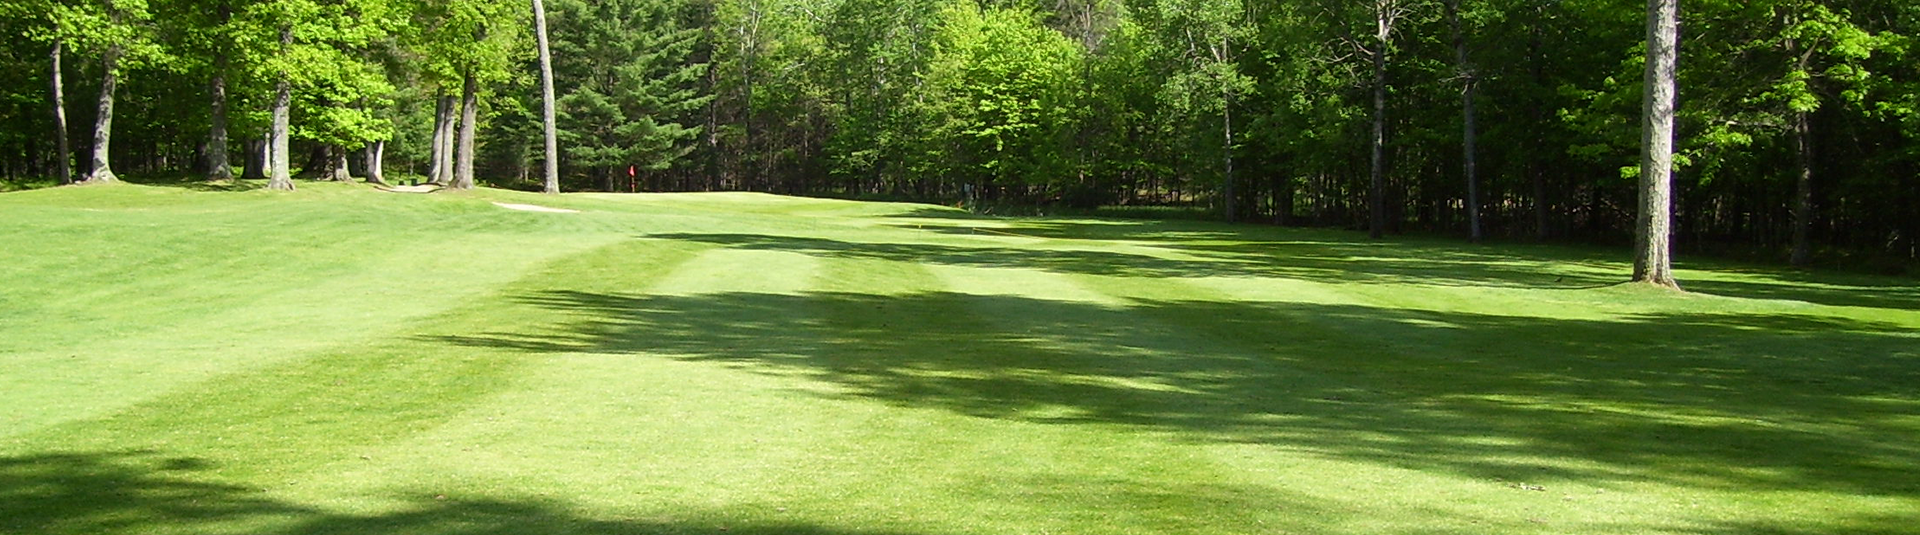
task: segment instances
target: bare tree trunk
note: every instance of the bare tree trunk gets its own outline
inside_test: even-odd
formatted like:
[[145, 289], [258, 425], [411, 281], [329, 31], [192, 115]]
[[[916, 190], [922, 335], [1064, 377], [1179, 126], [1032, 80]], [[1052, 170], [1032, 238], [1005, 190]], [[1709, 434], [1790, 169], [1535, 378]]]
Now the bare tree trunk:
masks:
[[384, 161], [384, 151], [387, 141], [382, 140], [369, 143], [365, 149], [365, 166], [366, 182], [384, 186], [390, 185], [384, 179], [383, 165]]
[[1467, 185], [1467, 207], [1471, 241], [1478, 243], [1484, 239], [1481, 218], [1481, 205], [1479, 199], [1479, 182], [1477, 172], [1477, 111], [1476, 106], [1477, 74], [1470, 60], [1464, 26], [1460, 16], [1460, 0], [1446, 0], [1445, 5], [1452, 30], [1457, 68], [1462, 79], [1463, 149], [1463, 170]]
[[744, 105], [743, 122], [743, 144], [741, 154], [753, 156], [747, 167], [747, 181], [762, 182], [766, 180], [771, 163], [769, 142], [756, 136], [759, 129], [754, 126], [757, 116], [754, 105], [754, 97], [757, 84], [757, 71], [761, 40], [760, 30], [762, 15], [762, 4], [755, 0], [747, 6], [748, 12], [747, 27], [743, 29], [744, 60], [742, 69]]
[[1369, 206], [1369, 235], [1376, 239], [1383, 237], [1386, 224], [1384, 169], [1385, 164], [1386, 80], [1386, 60], [1394, 21], [1390, 18], [1388, 1], [1376, 0], [1376, 44], [1372, 56], [1373, 78], [1373, 103], [1370, 145]]
[[[1529, 151], [1528, 168], [1532, 188], [1536, 238], [1540, 240], [1546, 240], [1552, 237], [1551, 203], [1548, 197], [1549, 191], [1546, 181], [1546, 167], [1542, 162], [1542, 151]], [[1543, 57], [1541, 54], [1542, 38], [1541, 24], [1536, 23], [1530, 33], [1529, 48], [1529, 59], [1533, 81], [1537, 87], [1546, 87]], [[1528, 111], [1535, 132], [1545, 132], [1546, 116], [1539, 97], [1529, 98]], [[1536, 5], [1536, 14], [1545, 8]]]
[[454, 125], [455, 97], [450, 95], [441, 95], [436, 102], [435, 126], [431, 143], [429, 168], [427, 178], [429, 183], [444, 186], [452, 182], [452, 145]]
[[344, 147], [330, 145], [325, 149], [330, 157], [330, 171], [327, 176], [332, 181], [349, 183], [353, 181], [351, 174], [348, 152]]
[[211, 102], [211, 127], [209, 135], [207, 156], [208, 172], [208, 180], [221, 181], [233, 179], [227, 148], [228, 140], [227, 134], [228, 122], [226, 83], [224, 72], [226, 60], [224, 53], [216, 57], [216, 71], [210, 83]]
[[446, 127], [446, 122], [449, 117], [447, 110], [447, 99], [443, 96], [435, 96], [434, 124], [429, 143], [429, 152], [425, 179], [427, 183], [440, 184], [443, 171], [441, 166], [444, 134]]
[[289, 141], [290, 103], [290, 83], [283, 72], [277, 83], [274, 103], [271, 114], [271, 126], [267, 148], [269, 166], [269, 189], [287, 191], [295, 189], [291, 174], [290, 146]]
[[[1812, 256], [1810, 237], [1814, 217], [1813, 160], [1813, 149], [1810, 114], [1805, 111], [1795, 111], [1792, 129], [1795, 149], [1796, 175], [1796, 192], [1793, 212], [1790, 260], [1790, 265], [1803, 267], [1811, 264]], [[1808, 73], [1813, 50], [1800, 51], [1796, 40], [1790, 38], [1785, 41], [1786, 52], [1799, 56], [1797, 67], [1799, 72]], [[1798, 18], [1789, 18], [1788, 24], [1798, 24]]]
[[532, 0], [532, 8], [534, 12], [539, 63], [542, 87], [542, 111], [544, 142], [544, 181], [543, 192], [547, 194], [556, 194], [560, 193], [558, 178], [558, 146], [556, 125], [555, 94], [546, 18], [542, 0]]
[[268, 140], [262, 138], [247, 141], [245, 145], [247, 151], [242, 173], [241, 179], [267, 179], [266, 171], [268, 156], [267, 152]]
[[1484, 231], [1482, 221], [1482, 208], [1477, 159], [1477, 132], [1476, 81], [1469, 80], [1463, 92], [1463, 133], [1464, 171], [1467, 182], [1467, 205], [1470, 227], [1470, 240], [1477, 243], [1484, 239]]
[[1797, 177], [1796, 192], [1793, 215], [1792, 242], [1791, 246], [1790, 263], [1795, 266], [1805, 266], [1810, 264], [1812, 255], [1810, 237], [1814, 213], [1814, 200], [1811, 128], [1809, 114], [1805, 112], [1797, 112], [1795, 116], [1793, 131], [1796, 154]]
[[55, 168], [60, 184], [70, 184], [74, 181], [71, 152], [69, 142], [68, 124], [65, 110], [62, 67], [63, 41], [56, 39], [50, 49], [52, 98], [56, 133], [57, 159]]
[[1233, 150], [1234, 138], [1232, 109], [1234, 100], [1231, 95], [1223, 95], [1223, 145], [1224, 183], [1223, 191], [1224, 203], [1224, 214], [1227, 222], [1236, 222], [1239, 218], [1238, 207], [1239, 201], [1236, 189], [1236, 179], [1234, 171]]
[[1648, 12], [1643, 141], [1639, 203], [1636, 225], [1636, 253], [1633, 281], [1662, 287], [1679, 288], [1672, 274], [1670, 249], [1673, 131], [1676, 99], [1677, 41], [1678, 12], [1675, 0], [1648, 0]]
[[246, 150], [246, 159], [240, 163], [240, 180], [259, 180], [259, 178], [267, 178], [267, 140], [260, 138], [257, 140], [247, 140], [242, 145]]
[[[289, 76], [284, 70], [278, 73], [275, 98], [271, 114], [272, 120], [268, 146], [269, 174], [268, 190], [293, 191], [295, 187], [291, 179], [289, 145], [289, 131], [291, 90]], [[281, 52], [285, 52], [292, 42], [292, 34], [290, 26], [282, 26], [281, 31]]]
[[[228, 110], [226, 73], [229, 60], [223, 44], [215, 44], [213, 74], [210, 83], [211, 110], [211, 121], [206, 162], [208, 166], [208, 180], [221, 181], [233, 179], [228, 151]], [[230, 8], [223, 2], [218, 8], [218, 14], [221, 24], [226, 23], [230, 18]]]
[[460, 124], [458, 132], [452, 189], [469, 190], [474, 187], [474, 161], [477, 114], [477, 78], [469, 71], [464, 77]]
[[303, 163], [301, 172], [294, 175], [298, 178], [306, 178], [316, 180], [331, 180], [334, 172], [335, 162], [329, 145], [313, 144], [308, 147], [308, 153]]
[[111, 168], [109, 159], [115, 91], [117, 86], [117, 63], [122, 50], [119, 45], [108, 46], [103, 58], [104, 73], [94, 134], [94, 143], [92, 149], [92, 165], [88, 176], [83, 183], [92, 184], [113, 183], [119, 181]]

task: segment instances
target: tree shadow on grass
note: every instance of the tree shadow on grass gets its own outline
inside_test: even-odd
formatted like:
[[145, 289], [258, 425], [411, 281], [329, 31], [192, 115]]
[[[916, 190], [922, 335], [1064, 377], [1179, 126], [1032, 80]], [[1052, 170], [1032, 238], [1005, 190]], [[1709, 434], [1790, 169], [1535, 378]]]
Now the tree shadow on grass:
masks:
[[1713, 523], [1708, 527], [1688, 530], [1701, 535], [1828, 535], [1837, 534], [1860, 535], [1911, 535], [1915, 529], [1912, 515], [1904, 516], [1896, 511], [1883, 514], [1832, 522], [1820, 522], [1809, 524], [1803, 521], [1795, 525], [1783, 525], [1779, 523], [1770, 523], [1727, 521]]
[[0, 457], [0, 533], [47, 535], [95, 535], [115, 533], [242, 533], [254, 535], [311, 535], [389, 533], [419, 535], [625, 535], [703, 533], [823, 535], [911, 535], [902, 531], [828, 527], [803, 523], [754, 519], [739, 511], [683, 512], [674, 516], [683, 520], [612, 520], [583, 516], [561, 503], [530, 499], [465, 498], [425, 495], [403, 498], [403, 505], [385, 513], [361, 514], [338, 512], [273, 498], [260, 489], [235, 484], [208, 482], [202, 473], [206, 461], [149, 451], [73, 453]]
[[1882, 281], [1869, 281], [1857, 276], [1797, 274], [1784, 272], [1772, 272], [1764, 274], [1769, 280], [1743, 281], [1719, 280], [1682, 281], [1690, 291], [1733, 297], [1799, 301], [1827, 305], [1910, 310], [1920, 310], [1920, 283], [1908, 284], [1895, 284]]
[[547, 291], [523, 297], [527, 303], [586, 319], [537, 333], [501, 332], [438, 338], [449, 343], [547, 353], [584, 352], [665, 356], [829, 383], [845, 396], [988, 418], [1070, 425], [1112, 425], [1173, 433], [1195, 441], [1270, 444], [1387, 465], [1503, 480], [1566, 480], [1601, 485], [1640, 481], [1725, 490], [1817, 490], [1908, 497], [1920, 496], [1920, 452], [1909, 415], [1920, 410], [1920, 343], [1897, 326], [1801, 316], [1657, 315], [1614, 321], [1583, 321], [1326, 305], [1150, 301], [1117, 307], [1016, 297], [939, 293], [887, 296], [846, 293], [791, 295], [736, 293], [678, 297]]
[[146, 186], [169, 187], [202, 192], [239, 192], [265, 189], [266, 181], [262, 179], [211, 181], [202, 176], [180, 175], [147, 175], [139, 176], [121, 177], [128, 183]]
[[[977, 531], [963, 524], [938, 528], [904, 529], [854, 525], [854, 519], [824, 523], [787, 513], [785, 508], [759, 502], [690, 508], [640, 502], [610, 514], [583, 511], [563, 499], [448, 496], [443, 494], [391, 495], [379, 512], [343, 511], [277, 498], [260, 487], [218, 482], [208, 461], [150, 450], [70, 453], [0, 457], [0, 534], [79, 535], [174, 533], [272, 535], [359, 535], [384, 533], [418, 535], [640, 535], [665, 534], [828, 535], [928, 535]], [[1268, 489], [1215, 484], [1165, 485], [1122, 479], [1063, 478], [984, 482], [958, 492], [985, 503], [1020, 504], [1008, 511], [1025, 511], [1044, 518], [1014, 518], [1018, 523], [1114, 526], [1185, 533], [1210, 523], [1185, 517], [1196, 511], [1233, 515], [1276, 510], [1297, 511], [1299, 518], [1285, 521], [1301, 529], [1324, 527], [1326, 514], [1306, 498], [1276, 495]], [[1129, 505], [1109, 511], [1096, 506], [1103, 501]], [[897, 514], [877, 516], [867, 522], [898, 518]], [[689, 499], [710, 504], [710, 497], [694, 496]]]
[[[990, 219], [992, 228], [954, 223], [951, 213], [930, 210], [894, 216], [904, 221], [928, 219], [925, 223], [902, 223], [899, 227], [953, 234], [988, 234], [999, 232], [1053, 239], [1080, 240], [1126, 240], [1189, 253], [1209, 261], [1226, 261], [1225, 271], [1233, 274], [1235, 265], [1268, 265], [1267, 274], [1321, 280], [1360, 281], [1387, 280], [1420, 284], [1531, 287], [1590, 287], [1621, 282], [1627, 277], [1627, 252], [1600, 252], [1564, 246], [1506, 245], [1487, 247], [1451, 241], [1401, 237], [1388, 241], [1361, 241], [1358, 234], [1318, 229], [1299, 229], [1185, 221], [1057, 219]], [[1920, 281], [1784, 269], [1735, 268], [1709, 260], [1683, 259], [1683, 264], [1719, 271], [1746, 271], [1753, 280], [1682, 280], [1688, 290], [1731, 297], [1793, 300], [1828, 305], [1920, 310]], [[1218, 267], [1195, 271], [1203, 274], [1223, 270]]]
[[[1024, 267], [1062, 273], [1151, 278], [1206, 277], [1279, 277], [1326, 282], [1392, 283], [1437, 286], [1475, 286], [1577, 289], [1610, 285], [1620, 281], [1586, 273], [1555, 272], [1545, 268], [1545, 262], [1507, 256], [1419, 250], [1394, 251], [1386, 246], [1350, 250], [1343, 244], [1316, 242], [1266, 242], [1219, 251], [1203, 247], [1166, 248], [1164, 257], [1103, 247], [1063, 248], [972, 246], [903, 242], [854, 242], [822, 238], [740, 234], [675, 234], [651, 234], [650, 238], [704, 242], [745, 249], [784, 251], [827, 257], [869, 259], [977, 267]], [[1260, 249], [1260, 253], [1238, 252], [1238, 248]]]
[[139, 532], [155, 526], [294, 513], [297, 509], [259, 497], [256, 491], [235, 485], [198, 481], [186, 475], [201, 468], [204, 461], [195, 458], [171, 457], [150, 451], [98, 453], [66, 453], [0, 458], [0, 533], [86, 533]]

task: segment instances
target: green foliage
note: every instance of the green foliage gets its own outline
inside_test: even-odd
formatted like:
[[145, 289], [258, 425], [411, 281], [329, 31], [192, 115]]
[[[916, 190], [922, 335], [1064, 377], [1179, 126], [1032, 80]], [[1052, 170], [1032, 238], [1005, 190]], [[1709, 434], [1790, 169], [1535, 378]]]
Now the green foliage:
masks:
[[932, 126], [916, 144], [924, 149], [920, 159], [908, 166], [920, 173], [951, 177], [979, 187], [1050, 181], [1060, 177], [1067, 161], [1065, 141], [1073, 106], [1072, 91], [1077, 85], [1082, 59], [1080, 50], [1063, 35], [1042, 26], [1036, 14], [1010, 9], [984, 9], [964, 1], [944, 9], [939, 15], [932, 57], [921, 80], [927, 98], [917, 103], [915, 111], [926, 115], [924, 123]]
[[[566, 0], [552, 6], [567, 177], [580, 186], [632, 165], [649, 171], [640, 184], [655, 189], [725, 189], [1012, 204], [1207, 206], [1223, 214], [1230, 188], [1236, 213], [1295, 224], [1355, 225], [1370, 186], [1372, 57], [1386, 57], [1385, 191], [1393, 227], [1443, 232], [1465, 230], [1462, 89], [1472, 80], [1478, 117], [1476, 161], [1487, 228], [1494, 235], [1617, 241], [1628, 227], [1638, 157], [1645, 13], [1635, 4], [1596, 0], [1397, 0], [1377, 2], [1190, 0]], [[514, 176], [535, 142], [527, 4], [503, 0], [22, 0], [0, 3], [0, 30], [26, 37], [0, 46], [0, 174], [44, 175], [53, 150], [46, 56], [54, 39], [65, 44], [69, 123], [89, 124], [106, 45], [124, 47], [121, 128], [134, 141], [116, 145], [115, 158], [139, 158], [134, 172], [181, 172], [205, 152], [207, 81], [224, 73], [234, 140], [258, 138], [280, 72], [293, 82], [294, 133], [305, 144], [353, 146], [386, 139], [395, 165], [422, 170], [436, 101], [475, 79], [480, 99], [481, 175]], [[1920, 195], [1904, 178], [1920, 173], [1920, 75], [1914, 68], [1920, 7], [1894, 0], [1688, 0], [1680, 70], [1678, 242], [1778, 243], [1791, 227], [1800, 157], [1812, 167], [1816, 239], [1920, 259], [1920, 228], [1908, 214]], [[1391, 42], [1378, 43], [1375, 14], [1395, 15]], [[1449, 13], [1457, 13], [1467, 62], [1460, 64]], [[1803, 117], [1808, 127], [1804, 152], [1796, 131]]]
[[455, 94], [459, 92], [465, 76], [470, 73], [485, 87], [524, 74], [516, 71], [531, 55], [531, 15], [526, 2], [507, 0], [413, 0], [418, 3], [411, 14], [413, 33], [403, 39], [418, 56], [419, 61], [410, 66], [418, 71], [424, 82], [437, 86], [442, 94]]
[[562, 0], [550, 3], [560, 133], [568, 165], [595, 168], [669, 169], [692, 149], [691, 141], [704, 130], [689, 121], [712, 97], [699, 93], [697, 84], [707, 72], [708, 64], [689, 61], [700, 31], [680, 25], [687, 5], [675, 0], [622, 0], [604, 1]]

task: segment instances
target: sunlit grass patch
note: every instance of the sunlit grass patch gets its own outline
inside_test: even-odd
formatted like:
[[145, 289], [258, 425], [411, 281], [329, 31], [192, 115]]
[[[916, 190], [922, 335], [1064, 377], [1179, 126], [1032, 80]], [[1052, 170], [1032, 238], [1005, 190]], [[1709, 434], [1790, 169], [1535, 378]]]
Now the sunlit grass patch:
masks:
[[[1346, 232], [1139, 219], [985, 218], [932, 206], [797, 199], [753, 194], [543, 196], [500, 191], [402, 196], [353, 186], [303, 183], [297, 192], [135, 186], [56, 188], [0, 196], [0, 533], [431, 533], [444, 535], [639, 533], [947, 534], [952, 533], [1902, 533], [1920, 520], [1919, 300], [1912, 280], [1691, 264], [1680, 273], [1693, 295], [1625, 287], [1625, 255], [1587, 248], [1479, 246], [1424, 239], [1374, 241]], [[509, 211], [495, 203], [537, 205], [576, 212]]]

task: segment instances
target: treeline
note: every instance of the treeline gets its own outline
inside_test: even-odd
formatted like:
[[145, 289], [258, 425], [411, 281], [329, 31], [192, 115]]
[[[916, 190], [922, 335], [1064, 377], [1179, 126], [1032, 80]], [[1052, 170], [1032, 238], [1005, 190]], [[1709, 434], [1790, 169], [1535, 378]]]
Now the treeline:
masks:
[[[559, 119], [562, 185], [569, 190], [748, 190], [996, 205], [1181, 205], [1208, 208], [1229, 219], [1398, 231], [1427, 230], [1474, 236], [1625, 240], [1634, 226], [1647, 17], [1641, 2], [1558, 0], [549, 0], [548, 9]], [[225, 172], [265, 178], [295, 171], [326, 180], [398, 174], [456, 185], [472, 179], [510, 187], [536, 187], [542, 163], [539, 89], [528, 2], [488, 0], [14, 0], [0, 7], [0, 31], [25, 37], [0, 44], [0, 164], [8, 176], [96, 177], [107, 171], [223, 177]], [[1920, 258], [1920, 59], [1912, 54], [1920, 7], [1905, 0], [1690, 0], [1682, 4], [1674, 235], [1682, 249], [1710, 245], [1762, 250], [1803, 261], [1822, 251]]]

